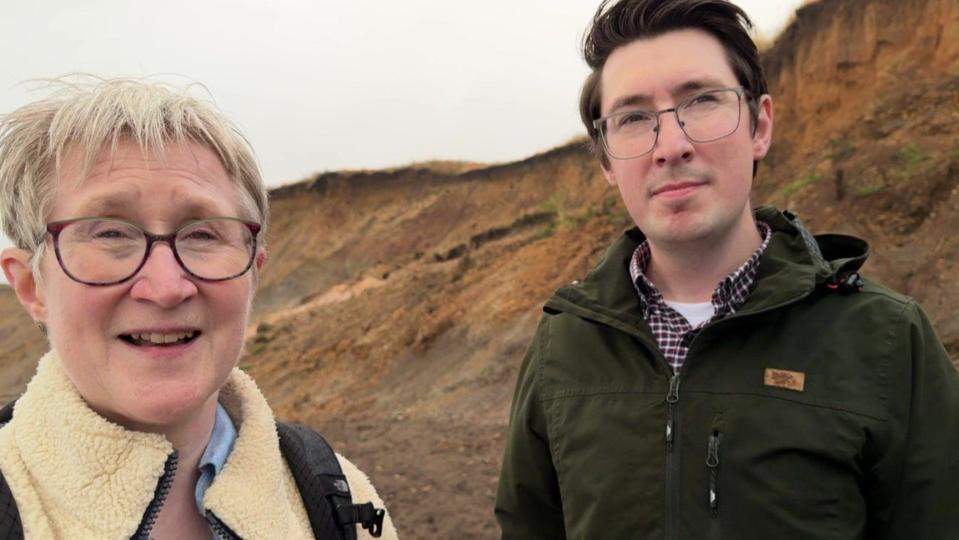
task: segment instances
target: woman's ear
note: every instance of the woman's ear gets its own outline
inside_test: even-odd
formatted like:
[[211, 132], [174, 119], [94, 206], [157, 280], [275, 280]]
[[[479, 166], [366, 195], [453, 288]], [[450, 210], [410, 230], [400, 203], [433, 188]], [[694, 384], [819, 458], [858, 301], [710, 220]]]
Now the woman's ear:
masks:
[[38, 284], [31, 265], [31, 252], [20, 248], [11, 247], [0, 252], [0, 264], [8, 282], [13, 289], [19, 301], [35, 321], [42, 323], [46, 318], [46, 307], [42, 289]]

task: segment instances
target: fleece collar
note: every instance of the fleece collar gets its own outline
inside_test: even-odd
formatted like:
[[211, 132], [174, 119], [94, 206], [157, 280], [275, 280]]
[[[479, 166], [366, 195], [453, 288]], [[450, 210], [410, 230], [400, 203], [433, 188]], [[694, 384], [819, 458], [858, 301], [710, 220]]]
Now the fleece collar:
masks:
[[[99, 416], [86, 405], [67, 376], [56, 354], [51, 351], [40, 360], [37, 373], [16, 405], [12, 420], [0, 433], [0, 465], [17, 500], [27, 537], [90, 538], [130, 538], [135, 532], [153, 496], [169, 455], [174, 451], [172, 445], [161, 435], [129, 431]], [[251, 378], [235, 368], [220, 393], [220, 400], [238, 427], [239, 435], [231, 456], [206, 493], [203, 504], [242, 538], [294, 538], [309, 532], [309, 525], [293, 481], [280, 454], [272, 412]]]

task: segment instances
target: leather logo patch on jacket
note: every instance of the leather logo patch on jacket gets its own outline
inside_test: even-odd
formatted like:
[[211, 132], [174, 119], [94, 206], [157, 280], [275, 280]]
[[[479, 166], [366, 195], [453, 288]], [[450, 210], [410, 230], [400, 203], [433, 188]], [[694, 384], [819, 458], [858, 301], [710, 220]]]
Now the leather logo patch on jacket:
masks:
[[766, 368], [764, 376], [764, 384], [767, 386], [782, 388], [799, 392], [804, 391], [805, 375], [803, 372], [790, 371], [778, 369]]

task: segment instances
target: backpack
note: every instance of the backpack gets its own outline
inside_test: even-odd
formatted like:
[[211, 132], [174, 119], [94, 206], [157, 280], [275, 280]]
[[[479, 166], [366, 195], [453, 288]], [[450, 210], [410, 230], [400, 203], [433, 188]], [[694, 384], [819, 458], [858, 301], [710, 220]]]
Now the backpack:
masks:
[[[306, 509], [314, 536], [319, 539], [356, 540], [355, 524], [359, 524], [376, 538], [381, 535], [385, 511], [374, 507], [372, 503], [353, 504], [349, 488], [332, 448], [322, 436], [306, 426], [278, 421], [276, 425], [279, 437], [281, 452], [292, 473]], [[24, 539], [23, 530], [15, 500], [5, 479], [0, 472], [0, 539]], [[0, 408], [0, 427], [11, 420], [15, 400]]]

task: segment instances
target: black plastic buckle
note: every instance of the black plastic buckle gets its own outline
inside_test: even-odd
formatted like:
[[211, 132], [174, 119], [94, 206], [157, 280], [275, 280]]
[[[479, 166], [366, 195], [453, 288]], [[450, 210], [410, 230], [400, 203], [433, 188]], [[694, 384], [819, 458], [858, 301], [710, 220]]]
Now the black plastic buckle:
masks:
[[383, 523], [385, 516], [385, 510], [375, 508], [371, 502], [361, 504], [340, 504], [336, 505], [337, 517], [342, 525], [359, 523], [363, 528], [368, 530], [372, 536], [377, 538], [381, 536], [382, 532]]

